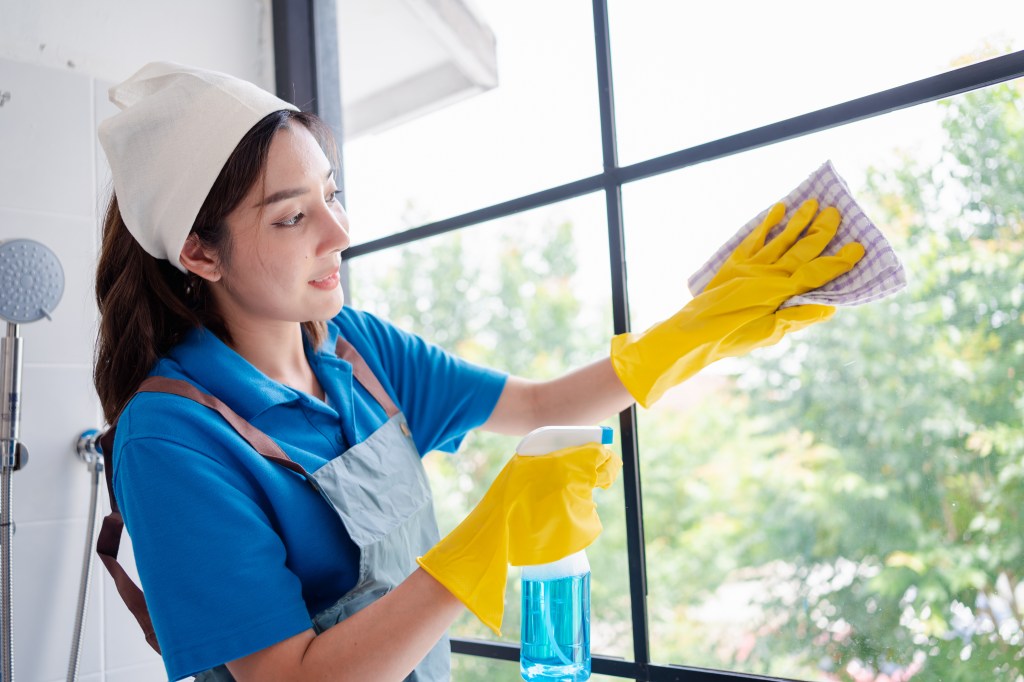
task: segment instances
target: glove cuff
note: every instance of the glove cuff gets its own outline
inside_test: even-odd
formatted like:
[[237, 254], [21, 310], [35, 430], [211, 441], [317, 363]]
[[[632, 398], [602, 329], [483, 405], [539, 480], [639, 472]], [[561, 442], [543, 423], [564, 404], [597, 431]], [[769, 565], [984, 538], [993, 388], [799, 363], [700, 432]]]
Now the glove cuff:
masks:
[[500, 582], [500, 593], [502, 597], [496, 602], [492, 599], [488, 599], [472, 586], [465, 585], [445, 574], [436, 570], [429, 553], [416, 559], [419, 567], [431, 576], [460, 601], [485, 625], [494, 632], [496, 636], [501, 637], [501, 624], [503, 620], [504, 602], [504, 593], [507, 581], [507, 563], [499, 580], [494, 577], [485, 580], [492, 583]]
[[417, 559], [417, 564], [450, 592], [487, 626], [499, 636], [503, 615], [508, 566], [508, 535], [505, 516], [487, 508], [488, 495], [479, 506], [459, 525], [425, 554]]
[[[664, 352], [662, 341], [653, 343], [646, 338], [653, 329], [643, 334], [621, 334], [612, 338], [610, 356], [613, 368], [623, 385], [641, 406], [649, 408], [662, 397], [665, 392], [695, 374], [710, 361], [710, 349], [705, 346], [687, 347], [687, 335], [681, 333], [673, 346], [681, 349], [677, 355]], [[647, 346], [662, 346], [652, 348]]]

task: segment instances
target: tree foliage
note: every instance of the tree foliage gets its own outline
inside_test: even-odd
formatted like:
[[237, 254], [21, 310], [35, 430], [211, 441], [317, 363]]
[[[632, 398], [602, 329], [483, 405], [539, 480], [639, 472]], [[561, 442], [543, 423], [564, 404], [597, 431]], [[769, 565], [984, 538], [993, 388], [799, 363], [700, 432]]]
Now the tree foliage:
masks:
[[[640, 431], [653, 657], [655, 661], [809, 679], [845, 681], [1024, 682], [1024, 303], [1024, 108], [1020, 81], [979, 90], [946, 102], [944, 155], [937, 166], [906, 157], [899, 167], [873, 170], [861, 197], [903, 257], [911, 284], [894, 298], [853, 309], [748, 359], [736, 379], [689, 410], [658, 409], [641, 414]], [[458, 233], [433, 244], [404, 247], [398, 265], [374, 282], [359, 280], [359, 303], [473, 360], [537, 379], [553, 376], [603, 353], [610, 327], [585, 335], [576, 327], [581, 308], [570, 283], [576, 266], [571, 224], [561, 223], [535, 232], [513, 229], [493, 241], [495, 267], [467, 252]], [[594, 567], [595, 651], [631, 655], [621, 490], [600, 500], [605, 532], [591, 558]], [[457, 457], [428, 458], [443, 533], [475, 504], [511, 452], [515, 440], [475, 433]], [[457, 662], [456, 679], [512, 678], [508, 664], [463, 658]], [[510, 579], [504, 639], [517, 640], [518, 586]], [[455, 629], [461, 636], [491, 636], [468, 615]]]
[[[489, 232], [483, 248], [470, 253], [460, 232], [403, 248], [394, 265], [373, 278], [361, 277], [357, 263], [352, 273], [359, 306], [383, 314], [399, 325], [472, 361], [533, 379], [549, 378], [598, 357], [609, 337], [610, 317], [606, 328], [582, 334], [577, 325], [581, 309], [572, 280], [578, 265], [572, 224], [564, 221], [537, 225], [523, 217], [502, 230], [490, 225], [478, 228]], [[474, 431], [456, 456], [430, 455], [426, 460], [442, 535], [455, 526], [477, 503], [513, 452], [518, 439]], [[628, 588], [618, 587], [625, 582], [625, 557], [621, 552], [593, 551], [589, 555], [599, 577], [592, 582], [592, 598], [596, 604], [607, 603], [609, 638], [623, 632], [620, 615], [629, 613]], [[456, 656], [453, 678], [461, 680], [518, 678], [518, 667], [509, 663]], [[519, 643], [519, 586], [515, 569], [508, 580], [502, 641]], [[493, 634], [468, 613], [453, 626], [453, 635], [493, 640]], [[615, 529], [623, 529], [621, 492], [599, 495], [602, 518], [619, 519]], [[610, 544], [609, 539], [625, 535], [612, 529], [599, 544]]]
[[[770, 657], [788, 652], [831, 673], [831, 679], [858, 680], [897, 673], [918, 680], [1019, 680], [1024, 669], [1024, 523], [1024, 378], [1021, 374], [1024, 350], [1024, 109], [1019, 82], [995, 86], [945, 103], [947, 144], [941, 165], [922, 169], [909, 158], [900, 169], [871, 172], [867, 196], [873, 198], [877, 223], [901, 228], [895, 236], [911, 277], [906, 292], [885, 302], [841, 312], [828, 324], [779, 351], [758, 356], [748, 388], [753, 411], [772, 425], [769, 433], [802, 432], [830, 456], [802, 472], [825, 471], [812, 489], [777, 490], [786, 504], [773, 552], [743, 551], [742, 565], [757, 566], [780, 560], [796, 573], [767, 579], [766, 588], [782, 595], [764, 600], [761, 620], [773, 624]], [[848, 565], [847, 577], [823, 589], [815, 575]], [[786, 537], [805, 540], [798, 549]]]

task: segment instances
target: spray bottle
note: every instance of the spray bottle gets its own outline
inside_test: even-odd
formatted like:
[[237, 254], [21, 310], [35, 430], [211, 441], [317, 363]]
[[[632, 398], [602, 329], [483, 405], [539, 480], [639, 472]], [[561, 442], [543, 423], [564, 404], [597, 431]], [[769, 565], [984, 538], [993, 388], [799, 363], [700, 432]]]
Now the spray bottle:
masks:
[[[584, 549], [555, 562], [522, 567], [522, 597], [520, 670], [522, 678], [528, 682], [542, 681], [583, 682], [591, 677], [590, 631], [590, 565]], [[534, 430], [521, 441], [515, 451], [521, 456], [542, 455], [561, 449], [596, 442], [611, 444], [613, 432], [610, 427], [549, 426]]]

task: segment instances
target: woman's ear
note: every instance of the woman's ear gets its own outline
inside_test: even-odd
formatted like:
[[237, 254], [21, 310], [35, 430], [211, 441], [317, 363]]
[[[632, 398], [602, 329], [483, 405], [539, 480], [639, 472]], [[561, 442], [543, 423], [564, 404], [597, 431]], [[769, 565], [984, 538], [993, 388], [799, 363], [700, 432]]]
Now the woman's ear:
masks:
[[221, 277], [219, 270], [219, 259], [216, 252], [205, 247], [194, 232], [189, 234], [182, 248], [179, 258], [180, 263], [189, 271], [201, 278], [211, 282], [217, 282]]

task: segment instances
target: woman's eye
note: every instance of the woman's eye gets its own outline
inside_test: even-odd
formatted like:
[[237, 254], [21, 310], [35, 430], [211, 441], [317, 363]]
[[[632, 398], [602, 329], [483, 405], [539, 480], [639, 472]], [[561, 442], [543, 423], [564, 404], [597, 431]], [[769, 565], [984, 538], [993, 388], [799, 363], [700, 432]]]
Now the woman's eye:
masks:
[[336, 200], [337, 196], [337, 190], [335, 191], [329, 192], [325, 198], [326, 203], [332, 203]]
[[304, 214], [300, 212], [294, 216], [288, 219], [275, 223], [276, 225], [289, 227], [298, 225], [304, 217]]

